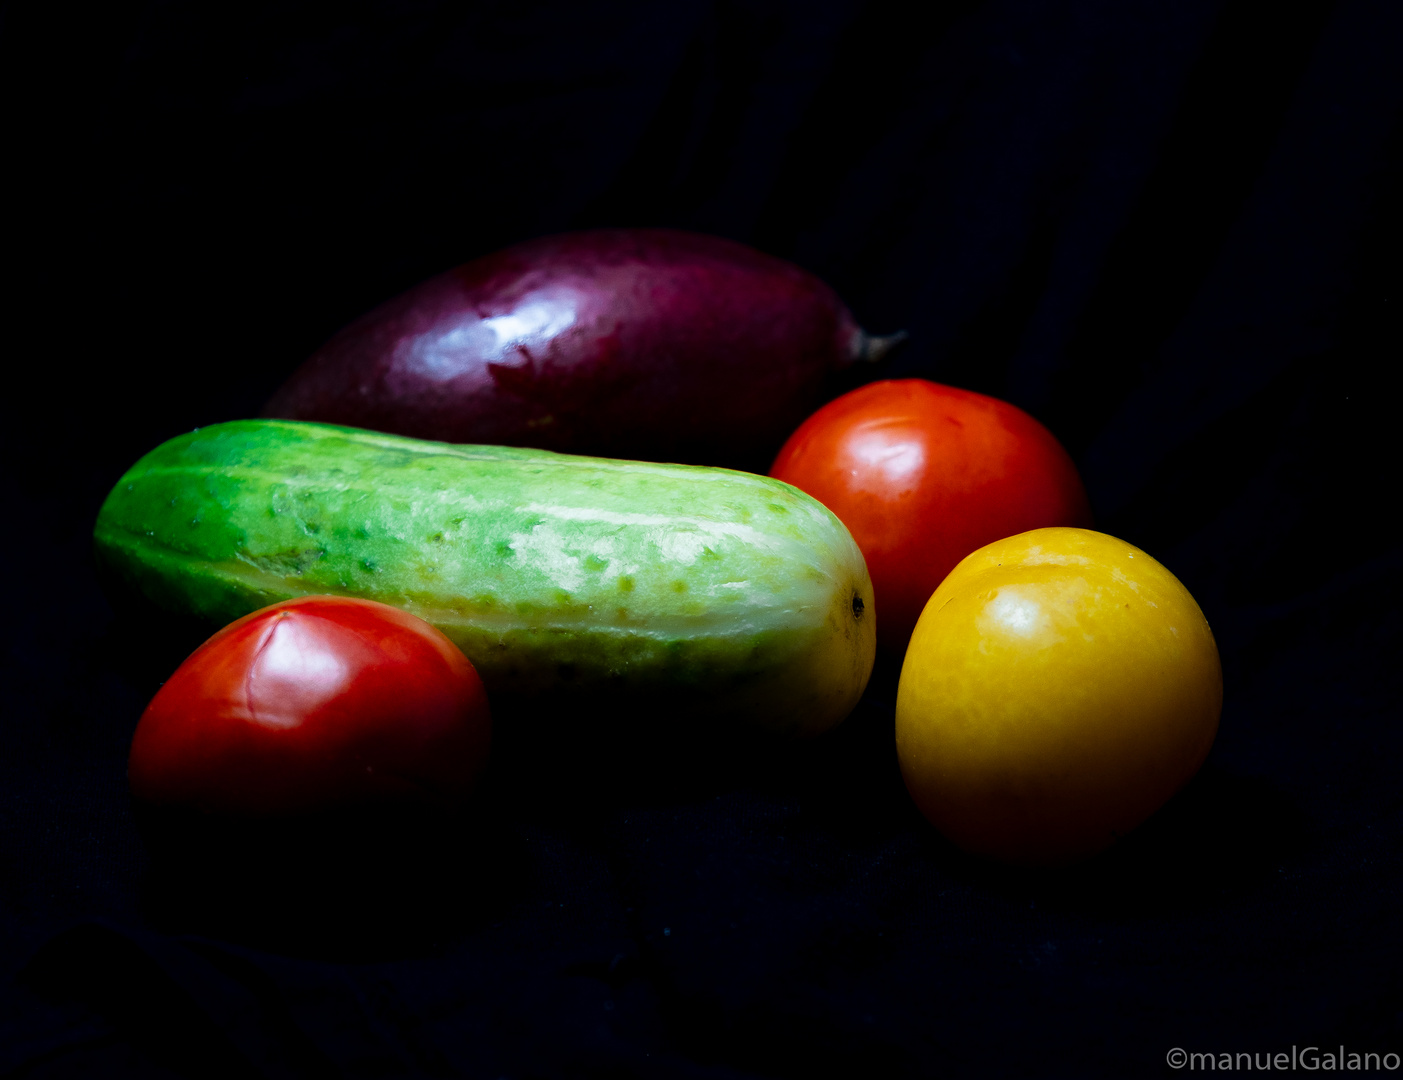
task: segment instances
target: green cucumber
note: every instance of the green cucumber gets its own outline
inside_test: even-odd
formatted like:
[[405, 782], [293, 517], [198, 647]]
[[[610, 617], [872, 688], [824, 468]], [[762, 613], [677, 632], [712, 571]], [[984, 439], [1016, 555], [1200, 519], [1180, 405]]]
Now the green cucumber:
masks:
[[872, 668], [875, 638], [872, 588], [862, 555], [846, 528], [820, 503], [777, 479], [720, 469], [588, 458], [527, 449], [450, 445], [321, 424], [258, 419], [214, 425], [168, 441], [138, 461], [117, 484], [100, 511], [94, 534], [99, 557], [116, 575], [164, 608], [220, 624], [287, 597], [327, 593], [365, 597], [405, 608], [443, 630], [470, 658], [494, 699], [589, 704], [625, 713], [736, 719], [788, 734], [813, 734], [838, 724], [858, 701]]

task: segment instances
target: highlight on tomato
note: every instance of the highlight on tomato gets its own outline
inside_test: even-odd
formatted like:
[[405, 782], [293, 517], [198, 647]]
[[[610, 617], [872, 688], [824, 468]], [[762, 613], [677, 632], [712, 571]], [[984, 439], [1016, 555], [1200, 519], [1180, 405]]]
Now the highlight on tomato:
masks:
[[1037, 528], [1056, 526], [1090, 527], [1091, 513], [1083, 484], [1069, 455], [1047, 428], [1018, 407], [988, 396], [920, 379], [874, 381], [831, 402], [810, 416], [785, 442], [769, 473], [817, 498], [843, 521], [862, 550], [873, 582], [878, 641], [885, 650], [903, 651], [924, 605], [941, 581], [968, 553], [1001, 538]]
[[311, 596], [271, 605], [231, 623], [199, 647], [159, 690], [139, 720], [128, 761], [132, 794], [144, 802], [234, 816], [261, 816], [317, 811], [351, 804], [389, 800], [458, 805], [469, 796], [485, 766], [491, 741], [490, 711], [484, 686], [468, 659], [438, 629], [405, 611], [373, 601], [333, 596]]

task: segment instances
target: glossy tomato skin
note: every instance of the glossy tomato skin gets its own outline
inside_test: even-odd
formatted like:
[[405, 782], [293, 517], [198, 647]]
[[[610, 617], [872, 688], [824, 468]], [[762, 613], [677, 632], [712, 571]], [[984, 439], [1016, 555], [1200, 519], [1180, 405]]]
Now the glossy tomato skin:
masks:
[[1193, 597], [1169, 570], [1141, 550], [1111, 536], [1082, 529], [1049, 528], [1006, 538], [970, 554], [939, 586], [920, 617], [905, 657], [897, 695], [895, 737], [901, 773], [918, 808], [950, 839], [970, 852], [1013, 863], [1056, 865], [1087, 857], [1109, 846], [1147, 818], [1197, 772], [1215, 739], [1222, 702], [1222, 674], [1212, 631]]
[[128, 763], [132, 794], [145, 802], [237, 816], [259, 816], [314, 811], [381, 799], [458, 804], [470, 793], [486, 762], [490, 743], [490, 714], [485, 690], [470, 662], [440, 631], [414, 616], [385, 604], [350, 598], [315, 595], [277, 604], [247, 615], [219, 631], [190, 656], [156, 694], [138, 723]]
[[787, 439], [769, 473], [816, 497], [845, 523], [863, 552], [873, 582], [879, 644], [892, 651], [903, 651], [924, 605], [937, 586], [965, 555], [999, 538], [1046, 526], [1090, 527], [1091, 515], [1084, 487], [1070, 456], [1044, 426], [1014, 405], [980, 394], [919, 379], [877, 381], [844, 395], [815, 412]]

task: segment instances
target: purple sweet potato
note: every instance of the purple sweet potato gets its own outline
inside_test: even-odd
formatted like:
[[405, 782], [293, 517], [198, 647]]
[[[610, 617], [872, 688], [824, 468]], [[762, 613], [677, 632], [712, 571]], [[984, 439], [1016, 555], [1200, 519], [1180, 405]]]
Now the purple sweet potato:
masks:
[[342, 330], [298, 369], [265, 406], [267, 416], [332, 422], [445, 441], [527, 446], [603, 456], [763, 467], [791, 430], [820, 403], [829, 376], [854, 361], [876, 358], [893, 340], [866, 336], [831, 289], [805, 270], [725, 239], [668, 230], [632, 229], [572, 233], [523, 243], [448, 271], [387, 302]]

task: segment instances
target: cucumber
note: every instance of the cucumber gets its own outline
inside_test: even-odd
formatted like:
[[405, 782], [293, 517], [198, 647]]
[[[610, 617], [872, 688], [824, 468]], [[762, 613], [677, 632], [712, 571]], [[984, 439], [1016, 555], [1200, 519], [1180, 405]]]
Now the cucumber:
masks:
[[276, 419], [217, 424], [167, 441], [137, 462], [110, 492], [95, 523], [96, 552], [108, 570], [163, 608], [219, 624], [291, 596], [325, 593], [365, 597], [399, 606], [436, 625], [466, 653], [497, 704], [506, 701], [593, 707], [639, 718], [735, 720], [785, 734], [813, 734], [838, 724], [856, 704], [871, 672], [875, 643], [872, 588], [861, 552], [842, 523], [817, 501], [779, 480], [721, 469], [580, 457], [538, 450], [437, 443], [335, 426]]

